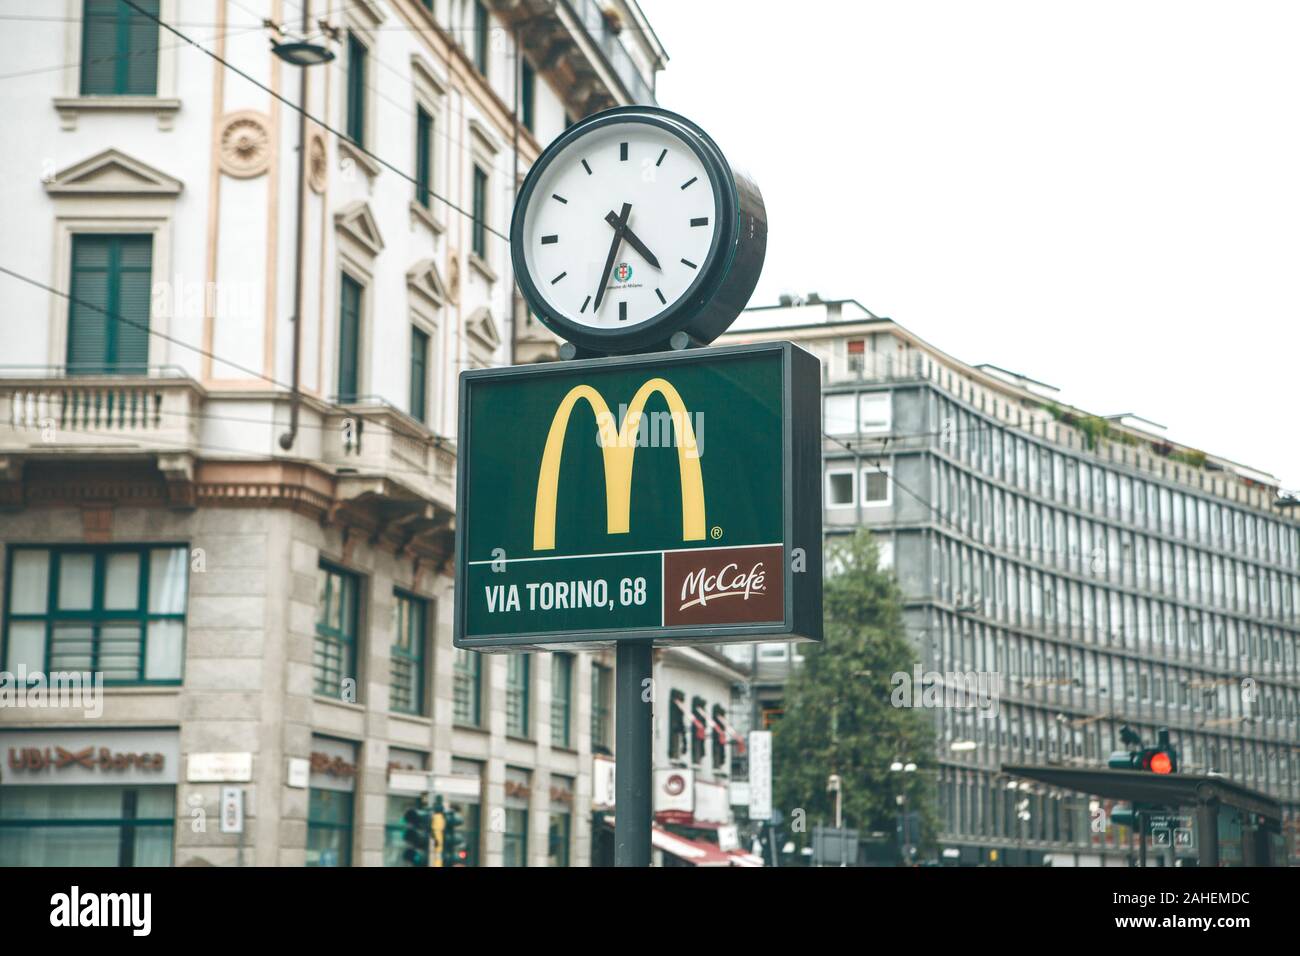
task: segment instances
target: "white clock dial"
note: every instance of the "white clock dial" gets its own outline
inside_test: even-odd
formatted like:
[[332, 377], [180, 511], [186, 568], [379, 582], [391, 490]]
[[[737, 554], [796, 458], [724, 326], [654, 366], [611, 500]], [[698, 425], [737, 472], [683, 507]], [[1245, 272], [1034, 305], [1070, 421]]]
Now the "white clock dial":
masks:
[[[629, 328], [654, 319], [684, 296], [704, 269], [715, 237], [719, 207], [715, 184], [695, 150], [668, 129], [646, 122], [621, 122], [600, 126], [572, 141], [553, 157], [538, 179], [527, 204], [522, 235], [525, 266], [538, 292], [551, 309], [572, 322], [595, 329]], [[626, 224], [620, 231], [619, 218], [627, 210]], [[610, 248], [618, 246], [610, 261]]]

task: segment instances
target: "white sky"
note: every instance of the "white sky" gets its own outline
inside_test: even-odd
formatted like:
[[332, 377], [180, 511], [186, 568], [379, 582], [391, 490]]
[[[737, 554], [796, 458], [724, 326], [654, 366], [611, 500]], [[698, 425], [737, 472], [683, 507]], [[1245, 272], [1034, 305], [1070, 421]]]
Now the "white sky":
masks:
[[1039, 2], [639, 0], [671, 58], [659, 81], [659, 101], [708, 128], [736, 166], [750, 171], [764, 192], [770, 229], [766, 266], [752, 304], [772, 304], [782, 291], [855, 298], [965, 362], [991, 362], [1061, 387], [1063, 399], [1100, 415], [1131, 411], [1167, 425], [1169, 437], [1278, 475], [1286, 488], [1300, 488], [1300, 35], [1300, 4], [1276, 2]]

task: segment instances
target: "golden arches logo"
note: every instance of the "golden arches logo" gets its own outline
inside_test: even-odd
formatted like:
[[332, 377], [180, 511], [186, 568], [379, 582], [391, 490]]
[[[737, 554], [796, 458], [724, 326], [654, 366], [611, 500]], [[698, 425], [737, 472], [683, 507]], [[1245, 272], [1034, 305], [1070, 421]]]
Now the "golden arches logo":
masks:
[[706, 525], [704, 491], [695, 434], [686, 408], [677, 390], [666, 379], [654, 378], [645, 382], [633, 397], [620, 429], [602, 395], [589, 385], [579, 385], [572, 388], [560, 403], [550, 426], [540, 466], [536, 498], [533, 544], [534, 550], [549, 550], [555, 547], [556, 508], [561, 460], [569, 420], [578, 400], [586, 400], [595, 415], [601, 444], [606, 489], [608, 534], [628, 533], [630, 525], [631, 484], [638, 432], [646, 401], [656, 392], [665, 399], [670, 411], [678, 454], [682, 504], [683, 541], [700, 540], [706, 538]]

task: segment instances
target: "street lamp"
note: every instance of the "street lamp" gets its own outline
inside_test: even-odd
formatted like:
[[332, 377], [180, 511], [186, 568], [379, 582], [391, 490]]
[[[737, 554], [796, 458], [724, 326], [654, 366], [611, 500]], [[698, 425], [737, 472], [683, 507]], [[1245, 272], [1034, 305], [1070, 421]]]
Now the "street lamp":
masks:
[[272, 52], [278, 57], [294, 66], [303, 67], [318, 65], [331, 61], [335, 58], [335, 54], [324, 45], [304, 41], [278, 42], [272, 42]]
[[[279, 445], [286, 453], [293, 447], [299, 427], [301, 360], [301, 341], [303, 282], [304, 213], [307, 169], [307, 143], [306, 128], [308, 85], [308, 67], [327, 63], [334, 59], [334, 53], [326, 46], [305, 40], [272, 42], [272, 53], [283, 61], [302, 69], [300, 88], [298, 134], [298, 166], [293, 317], [293, 341], [290, 422], [288, 430], [279, 436]], [[302, 1], [302, 34], [307, 35], [310, 2]]]
[[[911, 856], [908, 840], [906, 802], [907, 804], [906, 787], [904, 783], [902, 791], [896, 798], [896, 802], [899, 807], [899, 829], [900, 851], [905, 865], [910, 862]], [[912, 761], [895, 760], [891, 763], [889, 768], [891, 772], [902, 773], [915, 773], [918, 769], [917, 764]]]

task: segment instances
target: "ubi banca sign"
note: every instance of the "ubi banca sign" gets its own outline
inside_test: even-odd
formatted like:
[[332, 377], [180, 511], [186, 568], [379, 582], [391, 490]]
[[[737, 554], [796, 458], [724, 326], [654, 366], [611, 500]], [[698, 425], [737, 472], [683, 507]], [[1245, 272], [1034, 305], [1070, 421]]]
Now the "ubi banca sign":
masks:
[[653, 638], [656, 642], [821, 639], [820, 365], [815, 358], [788, 342], [467, 371], [461, 375], [455, 630], [456, 647], [502, 649]]

